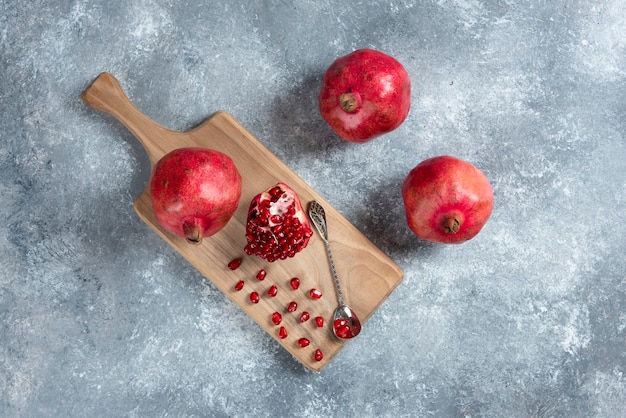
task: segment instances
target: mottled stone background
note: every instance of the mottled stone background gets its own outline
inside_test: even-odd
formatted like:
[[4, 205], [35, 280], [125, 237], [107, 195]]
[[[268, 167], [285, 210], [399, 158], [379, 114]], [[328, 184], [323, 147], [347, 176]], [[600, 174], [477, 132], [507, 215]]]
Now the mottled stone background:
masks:
[[[440, 417], [626, 417], [626, 4], [623, 0], [588, 1], [438, 0], [345, 1], [331, 0], [292, 1], [2, 0], [0, 8], [0, 417], [62, 416]], [[175, 129], [189, 129], [218, 109], [227, 110], [405, 269], [405, 281], [322, 373], [310, 373], [137, 218], [131, 205], [150, 177], [147, 157], [131, 134], [114, 119], [85, 107], [78, 96], [101, 71], [113, 72], [139, 108], [160, 123]], [[364, 46], [390, 53], [405, 65], [413, 81], [412, 108], [406, 123], [392, 133], [364, 145], [346, 144], [336, 137], [317, 112], [317, 95], [324, 70], [335, 58]], [[399, 189], [404, 177], [420, 160], [447, 153], [473, 162], [492, 180], [496, 207], [488, 224], [475, 239], [457, 247], [420, 242], [406, 227]]]

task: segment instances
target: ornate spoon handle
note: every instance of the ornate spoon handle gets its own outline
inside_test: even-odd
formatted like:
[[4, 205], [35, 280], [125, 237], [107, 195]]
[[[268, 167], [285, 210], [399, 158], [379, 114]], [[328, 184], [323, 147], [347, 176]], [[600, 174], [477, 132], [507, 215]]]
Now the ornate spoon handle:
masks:
[[325, 210], [317, 201], [311, 201], [309, 208], [309, 216], [319, 233], [325, 243], [326, 249], [334, 282], [336, 289], [339, 305], [344, 305], [343, 295], [336, 270], [332, 254], [328, 237], [328, 230], [326, 221]]

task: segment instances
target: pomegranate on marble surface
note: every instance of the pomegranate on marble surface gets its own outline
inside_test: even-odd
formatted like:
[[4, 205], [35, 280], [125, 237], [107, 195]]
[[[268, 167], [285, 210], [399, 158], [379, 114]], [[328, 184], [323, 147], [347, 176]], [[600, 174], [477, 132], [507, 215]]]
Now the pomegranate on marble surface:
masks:
[[476, 236], [486, 223], [493, 211], [493, 193], [491, 185], [485, 174], [469, 162], [450, 156], [439, 156], [422, 161], [407, 175], [402, 188], [402, 193], [408, 225], [413, 232], [421, 238], [433, 242], [451, 244], [464, 242]]
[[206, 237], [214, 235], [228, 223], [238, 206], [242, 190], [242, 181], [239, 171], [230, 157], [218, 151], [197, 147], [187, 147], [173, 150], [160, 159], [154, 167], [149, 184], [152, 207], [157, 221], [162, 228], [178, 236], [185, 237], [188, 242], [198, 244]]
[[319, 97], [319, 109], [322, 116], [338, 135], [346, 141], [362, 143], [389, 132], [400, 126], [407, 116], [410, 108], [411, 81], [403, 65], [392, 57], [379, 51], [368, 49], [359, 49], [334, 61], [327, 70], [324, 76]]

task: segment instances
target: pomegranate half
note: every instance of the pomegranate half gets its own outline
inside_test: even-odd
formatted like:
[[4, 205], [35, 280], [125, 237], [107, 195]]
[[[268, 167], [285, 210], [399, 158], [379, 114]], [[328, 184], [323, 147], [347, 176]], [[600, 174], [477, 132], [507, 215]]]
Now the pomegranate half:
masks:
[[408, 226], [420, 238], [433, 242], [451, 244], [464, 242], [476, 236], [486, 223], [493, 211], [493, 192], [489, 181], [484, 173], [470, 163], [451, 156], [439, 156], [423, 161], [410, 171], [403, 184], [402, 191]]
[[270, 262], [281, 260], [292, 257], [306, 247], [313, 233], [307, 216], [303, 209], [298, 196], [294, 190], [285, 183], [280, 182], [255, 196], [250, 204], [246, 224], [246, 235], [247, 243], [245, 247], [245, 252], [250, 255], [254, 254]]
[[242, 191], [242, 181], [239, 171], [230, 157], [218, 151], [197, 147], [175, 149], [158, 161], [153, 170], [149, 184], [152, 204], [157, 222], [166, 230], [178, 236], [185, 237], [189, 243], [200, 243], [204, 237], [212, 236], [224, 227], [237, 209]]
[[334, 61], [325, 73], [319, 97], [319, 109], [322, 116], [340, 137], [351, 142], [362, 143], [398, 128], [407, 117], [410, 107], [411, 81], [403, 65], [394, 58], [379, 51], [368, 49], [359, 49]]

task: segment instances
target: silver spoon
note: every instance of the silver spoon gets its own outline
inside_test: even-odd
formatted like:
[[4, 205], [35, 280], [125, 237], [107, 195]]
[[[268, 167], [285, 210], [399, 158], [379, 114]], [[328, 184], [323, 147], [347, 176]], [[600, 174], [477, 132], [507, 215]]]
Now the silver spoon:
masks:
[[309, 216], [324, 241], [337, 294], [339, 306], [334, 312], [333, 321], [333, 332], [338, 338], [347, 339], [353, 338], [360, 333], [361, 328], [361, 324], [355, 313], [349, 306], [344, 303], [343, 295], [333, 259], [329, 241], [325, 212], [322, 206], [316, 201], [311, 201], [309, 208]]

